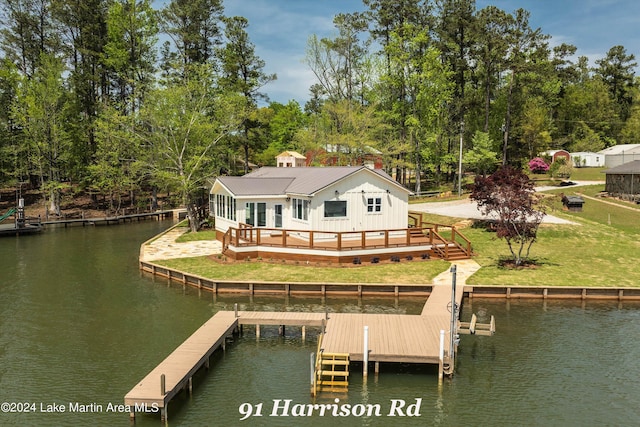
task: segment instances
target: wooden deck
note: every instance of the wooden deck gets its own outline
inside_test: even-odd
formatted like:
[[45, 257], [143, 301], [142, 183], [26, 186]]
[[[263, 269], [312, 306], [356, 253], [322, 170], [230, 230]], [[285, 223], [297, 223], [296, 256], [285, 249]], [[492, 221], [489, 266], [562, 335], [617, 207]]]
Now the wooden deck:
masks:
[[[364, 337], [364, 327], [368, 326], [368, 335], [369, 361], [376, 362], [417, 363], [439, 363], [440, 330], [448, 331], [450, 319], [446, 316], [434, 315], [353, 314], [343, 313], [330, 314], [321, 346], [322, 350], [328, 353], [348, 353], [352, 361], [363, 361]], [[447, 339], [444, 346], [448, 345]]]
[[264, 228], [241, 224], [239, 228], [230, 227], [221, 238], [224, 254], [234, 259], [259, 258], [273, 258], [315, 262], [320, 261], [325, 262], [352, 263], [375, 262], [397, 258], [443, 258], [449, 260], [470, 258], [471, 252], [471, 243], [454, 226], [450, 227], [450, 237], [443, 237], [441, 226], [421, 223], [419, 227], [411, 227], [402, 229], [331, 232], [325, 231]]

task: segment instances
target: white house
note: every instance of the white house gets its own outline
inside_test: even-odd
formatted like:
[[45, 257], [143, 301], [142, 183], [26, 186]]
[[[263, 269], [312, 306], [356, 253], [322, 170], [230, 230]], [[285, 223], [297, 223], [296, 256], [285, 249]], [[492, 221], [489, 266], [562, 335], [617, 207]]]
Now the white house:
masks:
[[292, 151], [285, 151], [276, 156], [276, 162], [278, 167], [306, 167], [306, 157], [298, 152]]
[[605, 157], [603, 154], [591, 152], [573, 152], [570, 153], [574, 168], [575, 167], [604, 167], [605, 165], [604, 161]]
[[408, 227], [408, 197], [411, 192], [398, 183], [382, 170], [373, 170], [364, 166], [352, 167], [313, 167], [291, 168], [264, 167], [241, 177], [222, 176], [217, 178], [210, 192], [211, 213], [215, 216], [215, 229], [224, 234], [230, 227], [237, 228], [243, 223], [256, 227], [337, 232], [392, 229], [403, 229]]

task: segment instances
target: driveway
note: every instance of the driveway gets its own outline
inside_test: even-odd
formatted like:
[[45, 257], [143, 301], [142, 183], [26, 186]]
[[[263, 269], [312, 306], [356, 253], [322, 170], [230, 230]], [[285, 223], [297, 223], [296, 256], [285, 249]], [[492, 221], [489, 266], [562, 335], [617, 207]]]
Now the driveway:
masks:
[[[489, 217], [485, 216], [479, 211], [476, 203], [470, 200], [467, 199], [463, 200], [459, 200], [443, 202], [436, 202], [412, 204], [408, 207], [412, 210], [434, 214], [459, 218], [470, 219], [495, 219], [495, 217]], [[573, 222], [547, 214], [543, 219], [542, 223], [549, 224], [577, 224]], [[601, 181], [580, 181], [575, 184], [564, 188], [569, 189], [580, 186], [600, 184], [605, 183]], [[540, 187], [536, 188], [537, 191], [544, 191], [560, 189], [564, 187]]]

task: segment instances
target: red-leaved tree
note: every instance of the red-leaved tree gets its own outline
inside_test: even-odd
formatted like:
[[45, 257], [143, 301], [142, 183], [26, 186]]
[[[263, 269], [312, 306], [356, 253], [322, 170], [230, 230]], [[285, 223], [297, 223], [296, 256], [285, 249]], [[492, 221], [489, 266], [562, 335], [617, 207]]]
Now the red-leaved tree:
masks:
[[496, 228], [497, 236], [506, 240], [516, 266], [522, 265], [529, 257], [530, 248], [536, 239], [539, 226], [545, 214], [545, 209], [540, 203], [540, 197], [535, 193], [534, 184], [524, 172], [509, 166], [504, 166], [488, 177], [477, 176], [470, 196], [472, 200], [476, 201], [481, 212], [496, 222]]

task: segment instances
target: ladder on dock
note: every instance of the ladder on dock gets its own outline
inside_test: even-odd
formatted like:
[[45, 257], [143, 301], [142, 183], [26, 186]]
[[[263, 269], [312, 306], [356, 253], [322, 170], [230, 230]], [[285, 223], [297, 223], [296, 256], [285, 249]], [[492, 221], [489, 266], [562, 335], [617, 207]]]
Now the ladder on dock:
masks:
[[349, 353], [329, 353], [321, 352], [316, 364], [315, 381], [316, 394], [321, 391], [328, 392], [342, 392], [346, 393], [348, 389], [349, 363]]

